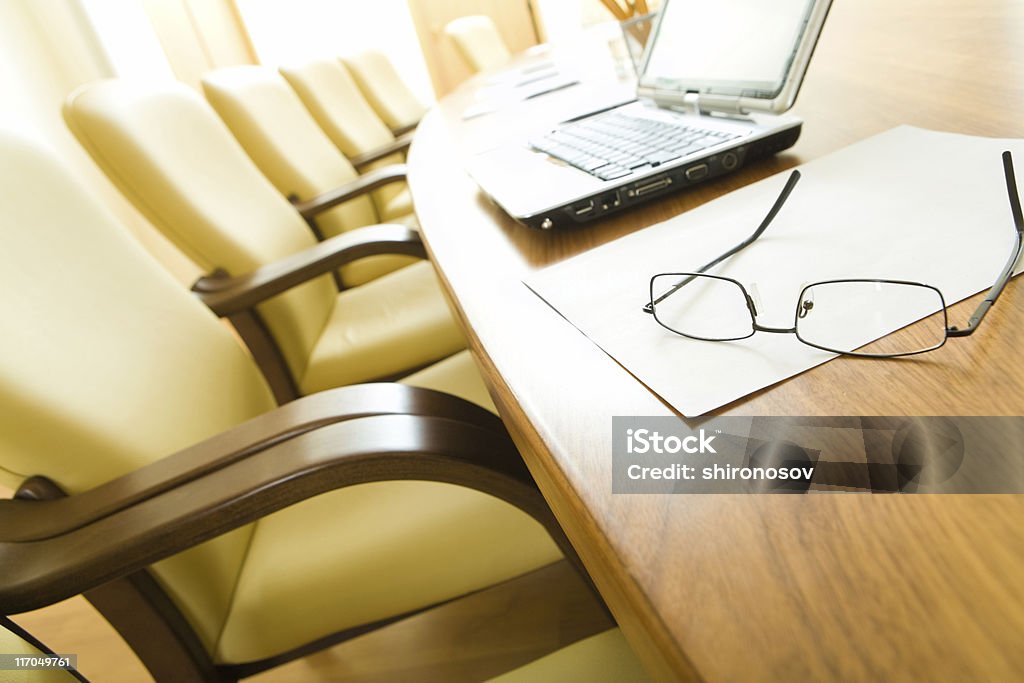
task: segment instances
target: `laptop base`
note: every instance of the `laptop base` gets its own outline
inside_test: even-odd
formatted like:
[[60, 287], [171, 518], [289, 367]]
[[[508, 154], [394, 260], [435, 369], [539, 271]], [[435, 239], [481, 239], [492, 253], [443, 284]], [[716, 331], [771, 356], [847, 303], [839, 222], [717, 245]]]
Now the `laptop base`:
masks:
[[798, 124], [761, 138], [722, 151], [713, 155], [699, 158], [690, 163], [672, 167], [662, 173], [648, 174], [632, 183], [622, 184], [610, 183], [607, 190], [598, 191], [559, 208], [531, 215], [514, 215], [515, 220], [528, 227], [539, 230], [563, 229], [595, 220], [661, 196], [676, 192], [743, 167], [746, 163], [770, 156], [794, 146], [801, 134], [802, 124]]

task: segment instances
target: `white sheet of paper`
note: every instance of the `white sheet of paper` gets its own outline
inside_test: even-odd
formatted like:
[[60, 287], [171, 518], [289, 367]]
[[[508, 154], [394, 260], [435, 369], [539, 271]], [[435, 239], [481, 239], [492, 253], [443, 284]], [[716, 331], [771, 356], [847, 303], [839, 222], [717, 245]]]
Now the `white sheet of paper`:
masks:
[[[803, 176], [779, 215], [758, 241], [709, 272], [755, 286], [760, 300], [758, 324], [786, 328], [792, 327], [801, 286], [828, 279], [867, 278], [910, 280], [936, 286], [950, 305], [991, 286], [1009, 258], [1015, 235], [1000, 158], [1002, 150], [1012, 150], [1020, 178], [1024, 178], [1024, 141], [963, 136], [901, 126], [799, 167]], [[655, 273], [693, 271], [747, 238], [762, 220], [789, 177], [786, 171], [731, 193], [698, 208], [535, 273], [524, 283], [620, 364], [686, 417], [696, 417], [831, 359], [836, 356], [802, 344], [794, 335], [761, 333], [740, 342], [709, 342], [686, 339], [663, 328], [641, 309], [649, 300], [649, 280]], [[973, 343], [970, 339], [953, 339], [946, 343]], [[966, 324], [967, 320], [950, 319], [950, 325]], [[983, 325], [978, 334], [995, 333]]]

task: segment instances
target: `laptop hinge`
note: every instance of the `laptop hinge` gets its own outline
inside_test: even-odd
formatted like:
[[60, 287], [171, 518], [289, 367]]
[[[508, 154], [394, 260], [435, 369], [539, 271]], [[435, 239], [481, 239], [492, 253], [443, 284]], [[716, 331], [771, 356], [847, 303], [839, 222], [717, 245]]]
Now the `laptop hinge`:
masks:
[[642, 88], [639, 94], [651, 99], [657, 106], [702, 114], [722, 113], [729, 114], [744, 114], [749, 113], [740, 104], [740, 98], [733, 96], [728, 96], [664, 89]]

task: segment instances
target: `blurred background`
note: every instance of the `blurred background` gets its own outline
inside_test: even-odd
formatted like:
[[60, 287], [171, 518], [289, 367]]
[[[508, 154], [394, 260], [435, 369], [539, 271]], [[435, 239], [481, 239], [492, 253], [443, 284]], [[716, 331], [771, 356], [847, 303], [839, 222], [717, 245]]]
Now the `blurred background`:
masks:
[[654, 11], [661, 3], [655, 0], [330, 0], [3, 0], [0, 4], [0, 91], [5, 95], [0, 122], [35, 131], [75, 165], [78, 172], [154, 255], [184, 282], [191, 282], [200, 273], [121, 197], [95, 167], [65, 127], [60, 109], [66, 95], [81, 84], [108, 77], [153, 79], [174, 78], [197, 88], [203, 74], [219, 67], [256, 63], [272, 66], [313, 57], [343, 55], [371, 47], [386, 53], [407, 85], [425, 104], [444, 96], [472, 74], [443, 29], [453, 18], [483, 14], [492, 18], [508, 48], [514, 53], [539, 43], [568, 40], [593, 25], [611, 21], [640, 7]]

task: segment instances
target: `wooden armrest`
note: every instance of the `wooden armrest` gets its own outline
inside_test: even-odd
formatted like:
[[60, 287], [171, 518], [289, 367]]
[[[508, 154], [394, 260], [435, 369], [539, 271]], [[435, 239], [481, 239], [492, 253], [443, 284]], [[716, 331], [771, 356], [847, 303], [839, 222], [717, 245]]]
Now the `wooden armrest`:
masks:
[[[394, 141], [381, 147], [355, 156], [350, 159], [352, 165], [358, 168], [398, 152], [403, 152], [407, 150], [411, 144], [413, 137], [412, 133], [407, 131], [406, 134], [395, 133], [396, 137]], [[412, 126], [413, 131], [416, 126]]]
[[74, 496], [42, 501], [17, 500], [4, 503], [0, 517], [0, 542], [20, 542], [44, 540], [79, 528], [227, 466], [262, 450], [330, 424], [377, 415], [406, 415], [429, 416], [456, 420], [498, 433], [504, 433], [504, 427], [497, 416], [471, 402], [437, 391], [393, 383], [379, 383], [348, 386], [303, 397], [126, 475]]
[[294, 208], [307, 220], [322, 212], [349, 200], [391, 183], [405, 180], [407, 175], [407, 168], [405, 164], [395, 164], [373, 170], [351, 182], [305, 201], [293, 201]]
[[[43, 541], [23, 542], [0, 542], [0, 614], [12, 614], [37, 609], [91, 589], [318, 494], [358, 484], [390, 480], [413, 480], [443, 482], [468, 487], [500, 498], [536, 518], [571, 557], [571, 549], [507, 435], [465, 422], [433, 417], [387, 415], [360, 418], [326, 426], [289, 439], [77, 529]], [[20, 501], [0, 501], [0, 528], [6, 528], [5, 508]], [[44, 501], [26, 504], [44, 506]]]
[[417, 121], [412, 123], [392, 130], [393, 135], [397, 137], [403, 137], [407, 135], [410, 135], [415, 132], [418, 126], [419, 121]]
[[215, 274], [201, 278], [191, 288], [203, 302], [219, 316], [228, 316], [251, 308], [265, 300], [347, 263], [369, 256], [381, 254], [398, 254], [426, 258], [426, 253], [418, 232], [406, 226], [397, 224], [384, 224], [355, 229], [321, 242], [309, 249], [264, 266], [250, 273], [233, 277], [222, 274]]

